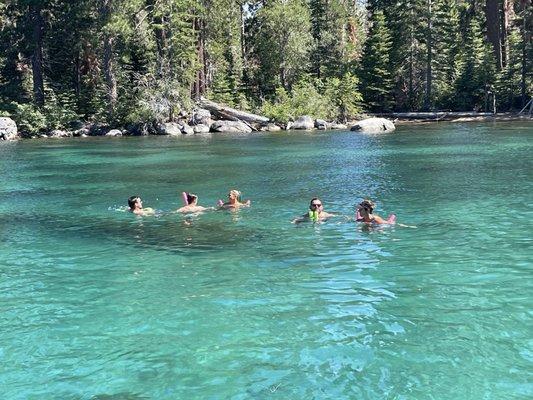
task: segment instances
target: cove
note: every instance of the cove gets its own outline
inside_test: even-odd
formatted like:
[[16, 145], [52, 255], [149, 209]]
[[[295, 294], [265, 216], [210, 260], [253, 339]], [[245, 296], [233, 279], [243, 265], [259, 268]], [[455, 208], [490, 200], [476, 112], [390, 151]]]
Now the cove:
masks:
[[[30, 140], [0, 144], [0, 358], [0, 385], [5, 399], [356, 399], [521, 399], [533, 396], [531, 331], [533, 185], [531, 180], [533, 127], [529, 122], [481, 124], [437, 124], [399, 127], [391, 136], [367, 136], [349, 132], [287, 132], [271, 134]], [[181, 206], [181, 191], [198, 193], [201, 205], [212, 206], [232, 188], [240, 189], [253, 206], [235, 212], [212, 212], [186, 218], [171, 212]], [[370, 227], [353, 222], [354, 207], [364, 196], [375, 200], [380, 216], [395, 212], [399, 221], [417, 228]], [[291, 219], [306, 212], [310, 198], [318, 195], [328, 211], [339, 216], [322, 224], [290, 224]], [[139, 194], [146, 205], [160, 211], [156, 217], [135, 217], [123, 211], [128, 197]]]

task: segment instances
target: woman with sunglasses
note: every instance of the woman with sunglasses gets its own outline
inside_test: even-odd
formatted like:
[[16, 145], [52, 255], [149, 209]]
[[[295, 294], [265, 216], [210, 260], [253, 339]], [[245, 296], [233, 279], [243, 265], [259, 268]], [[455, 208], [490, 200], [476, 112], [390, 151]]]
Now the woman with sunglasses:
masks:
[[237, 190], [233, 189], [229, 191], [228, 196], [228, 201], [224, 203], [221, 200], [219, 206], [222, 209], [236, 209], [242, 206], [250, 206], [251, 202], [250, 200], [244, 201], [246, 202], [241, 202], [241, 192]]
[[322, 221], [335, 215], [330, 213], [325, 212], [322, 202], [319, 198], [313, 198], [310, 202], [309, 209], [308, 213], [303, 215], [300, 217], [293, 220], [293, 223], [298, 223], [307, 221], [311, 221], [315, 222]]
[[382, 224], [394, 224], [396, 219], [396, 215], [391, 214], [387, 220], [384, 219], [378, 215], [373, 213], [375, 205], [371, 200], [365, 199], [357, 206], [356, 217], [357, 222], [371, 223]]

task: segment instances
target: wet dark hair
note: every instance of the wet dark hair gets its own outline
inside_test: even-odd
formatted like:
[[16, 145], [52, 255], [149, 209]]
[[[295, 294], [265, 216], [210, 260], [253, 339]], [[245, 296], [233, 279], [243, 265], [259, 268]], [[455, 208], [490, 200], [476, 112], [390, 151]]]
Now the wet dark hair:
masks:
[[135, 206], [136, 200], [140, 198], [139, 196], [132, 196], [128, 198], [128, 204], [131, 209], [133, 209]]
[[187, 200], [187, 204], [191, 204], [192, 202], [198, 198], [198, 196], [194, 194], [190, 193], [187, 192], [186, 195]]
[[371, 201], [367, 199], [366, 199], [359, 203], [358, 207], [366, 210], [367, 212], [372, 213], [375, 206], [375, 204]]

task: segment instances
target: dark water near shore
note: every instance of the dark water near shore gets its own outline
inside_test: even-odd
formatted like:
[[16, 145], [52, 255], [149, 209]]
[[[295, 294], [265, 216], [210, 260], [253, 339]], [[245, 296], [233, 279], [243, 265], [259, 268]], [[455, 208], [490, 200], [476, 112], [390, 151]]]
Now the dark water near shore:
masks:
[[[532, 248], [533, 218], [532, 147], [533, 125], [525, 123], [443, 124], [401, 127], [394, 135], [366, 136], [348, 132], [323, 132], [165, 138], [97, 138], [0, 143], [0, 390], [2, 399], [520, 399], [533, 398]], [[198, 194], [202, 205], [213, 205], [232, 188], [239, 188], [253, 207], [235, 212], [211, 212], [185, 219], [171, 212], [181, 205], [180, 192], [187, 189]], [[354, 205], [366, 196], [377, 201], [379, 214], [397, 213], [399, 222], [417, 227], [365, 227], [352, 221]], [[289, 221], [306, 210], [310, 197], [320, 196], [329, 211], [340, 214], [326, 223], [294, 225]], [[145, 205], [158, 209], [156, 217], [135, 217], [123, 210], [128, 195], [142, 195]]]

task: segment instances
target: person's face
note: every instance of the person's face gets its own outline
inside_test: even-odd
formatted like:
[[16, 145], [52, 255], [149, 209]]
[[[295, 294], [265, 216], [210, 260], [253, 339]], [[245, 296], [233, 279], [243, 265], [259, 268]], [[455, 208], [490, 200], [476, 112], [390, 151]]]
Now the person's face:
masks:
[[135, 202], [137, 208], [142, 209], [143, 207], [143, 206], [141, 198], [137, 198]]
[[322, 211], [323, 207], [322, 203], [321, 201], [317, 199], [318, 200], [313, 200], [310, 205], [310, 207], [309, 207], [311, 211]]
[[361, 207], [360, 206], [359, 211], [362, 216], [367, 216], [367, 215], [371, 214], [371, 210], [370, 210], [366, 208]]
[[233, 192], [229, 192], [228, 195], [228, 199], [233, 200], [235, 200], [237, 197], [235, 193]]

